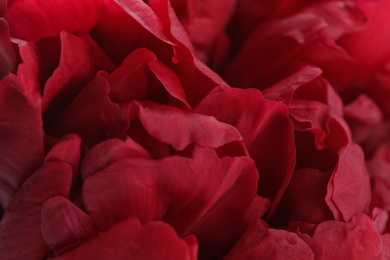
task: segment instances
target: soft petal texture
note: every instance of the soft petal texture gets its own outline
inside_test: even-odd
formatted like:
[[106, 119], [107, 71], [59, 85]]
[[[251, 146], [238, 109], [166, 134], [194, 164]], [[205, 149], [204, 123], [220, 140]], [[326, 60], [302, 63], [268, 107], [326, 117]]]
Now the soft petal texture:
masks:
[[59, 64], [45, 84], [43, 94], [43, 111], [50, 114], [45, 116], [52, 120], [50, 116], [55, 117], [57, 113], [64, 109], [79, 92], [86, 83], [92, 78], [95, 71], [92, 61], [91, 52], [91, 48], [85, 40], [64, 31], [60, 33], [61, 47], [60, 62]]
[[[235, 158], [225, 157], [219, 160], [212, 149], [199, 148], [194, 150], [193, 159], [177, 156], [159, 160], [135, 159], [119, 160], [99, 172], [95, 173], [86, 179], [83, 187], [83, 191], [86, 208], [100, 230], [105, 230], [114, 224], [129, 217], [137, 217], [142, 222], [161, 219], [171, 224], [177, 231], [179, 235], [194, 234], [199, 235], [200, 249], [207, 258], [215, 257], [225, 247], [239, 237], [254, 216], [260, 217], [268, 208], [267, 200], [257, 199], [256, 191], [258, 174], [252, 161], [248, 158], [242, 157]], [[251, 214], [245, 214], [250, 210]], [[202, 221], [208, 218], [209, 221]], [[221, 232], [225, 236], [220, 236]]]
[[7, 23], [4, 19], [0, 17], [0, 61], [1, 59], [0, 68], [0, 80], [11, 72], [15, 63], [15, 53], [13, 49], [10, 41], [8, 24]]
[[390, 33], [386, 28], [390, 27], [390, 22], [387, 16], [390, 9], [390, 2], [385, 0], [380, 0], [376, 1], [370, 0], [358, 0], [357, 4], [369, 18], [369, 22], [366, 27], [359, 31], [345, 36], [339, 43], [350, 55], [359, 60], [359, 65], [360, 67], [358, 77], [360, 78], [372, 73], [381, 68], [384, 64], [390, 60], [390, 51], [388, 47], [388, 43], [390, 40]]
[[245, 259], [248, 260], [262, 259], [266, 260], [301, 259], [314, 259], [314, 254], [310, 247], [297, 234], [282, 230], [270, 229], [262, 220], [256, 220], [249, 227], [240, 239], [229, 253], [224, 259], [225, 260]]
[[43, 0], [19, 0], [10, 2], [5, 18], [10, 25], [11, 37], [19, 38], [31, 42], [35, 42], [41, 38], [55, 36], [59, 35], [61, 31], [67, 31], [71, 33], [82, 31], [88, 31], [92, 29], [97, 22], [104, 7], [104, 1], [84, 0], [79, 1], [63, 0], [47, 2]]
[[372, 197], [371, 206], [380, 208], [390, 212], [390, 178], [389, 174], [390, 170], [390, 147], [387, 145], [383, 145], [378, 148], [373, 157], [367, 163], [368, 172], [370, 176], [372, 185]]
[[58, 118], [56, 118], [54, 122], [47, 132], [52, 135], [58, 137], [71, 133], [77, 133], [88, 147], [98, 143], [109, 138], [114, 124], [117, 120], [119, 116], [119, 107], [108, 99], [109, 87], [107, 80], [98, 73], [95, 78], [86, 85], [72, 102]]
[[85, 243], [76, 249], [66, 254], [52, 259], [64, 260], [69, 259], [73, 260], [84, 259], [119, 259], [117, 260], [136, 259], [189, 260], [193, 260], [197, 259], [197, 255], [196, 251], [197, 247], [196, 238], [192, 236], [181, 239], [170, 226], [162, 222], [149, 222], [141, 226], [138, 220], [130, 218], [119, 223], [103, 234]]
[[22, 84], [15, 75], [11, 75], [0, 81], [0, 109], [1, 113], [0, 120], [0, 185], [0, 200], [3, 210], [5, 210], [14, 194], [19, 187], [39, 166], [43, 160], [43, 135], [41, 113], [40, 109], [31, 104]]
[[42, 205], [41, 218], [41, 225], [42, 235], [45, 242], [52, 250], [58, 250], [68, 245], [82, 241], [95, 233], [94, 225], [90, 217], [83, 212], [68, 200], [64, 197], [58, 196], [54, 196], [48, 200]]
[[353, 143], [339, 152], [340, 159], [328, 184], [328, 192], [326, 197], [326, 201], [329, 207], [332, 211], [336, 219], [342, 219], [349, 222], [353, 215], [359, 212], [367, 212], [371, 197], [371, 192], [368, 173], [364, 161], [364, 157], [361, 147]]
[[273, 200], [274, 206], [277, 205], [289, 182], [295, 165], [295, 151], [293, 131], [293, 125], [289, 118], [287, 107], [282, 102], [277, 102], [264, 100], [260, 92], [256, 90], [244, 90], [229, 88], [216, 88], [197, 106], [196, 111], [200, 113], [213, 116], [220, 121], [235, 126], [240, 133], [251, 157], [255, 162], [260, 175], [258, 193], [260, 195]]
[[218, 121], [213, 117], [191, 112], [185, 111], [172, 107], [149, 102], [142, 103], [136, 102], [131, 102], [124, 110], [125, 116], [130, 122], [138, 119], [149, 134], [160, 141], [170, 145], [176, 150], [181, 151], [191, 144], [196, 144], [203, 147], [210, 147], [217, 148], [229, 143], [241, 141], [242, 138], [236, 129], [232, 126]]
[[[91, 175], [102, 170], [118, 160], [129, 158], [139, 158], [150, 159], [150, 156], [146, 150], [132, 139], [127, 136], [125, 142], [118, 139], [111, 139], [101, 143], [95, 146], [85, 155], [81, 168], [81, 176], [85, 179]], [[107, 151], [111, 151], [108, 154]]]
[[42, 102], [42, 97], [41, 90], [39, 84], [39, 57], [38, 48], [33, 44], [23, 41], [17, 41], [19, 48], [19, 53], [24, 63], [19, 64], [18, 68], [17, 75], [24, 87], [24, 93], [29, 100], [31, 104], [40, 109]]
[[[170, 2], [175, 10], [178, 17], [189, 36], [198, 57], [205, 62], [209, 59], [209, 55], [212, 55], [212, 51], [215, 44], [223, 36], [225, 28], [234, 10], [236, 0], [223, 1], [219, 0], [207, 1], [207, 2], [196, 0], [175, 0]], [[221, 11], [222, 7], [224, 11]]]
[[295, 170], [293, 174], [290, 182], [280, 203], [279, 212], [277, 209], [276, 214], [278, 217], [278, 221], [284, 223], [290, 220], [299, 221], [304, 221], [310, 223], [317, 223], [334, 218], [324, 199], [327, 192], [327, 186], [331, 173], [332, 172], [322, 172], [316, 169], [305, 168], [303, 169]]
[[[295, 133], [295, 144], [297, 148], [296, 169], [309, 168], [318, 169], [317, 173], [323, 176], [314, 177], [322, 182], [318, 182], [317, 196], [308, 196], [307, 204], [318, 204], [319, 195], [323, 193], [324, 187], [327, 183], [327, 192], [324, 198], [335, 219], [348, 221], [356, 214], [360, 212], [367, 212], [370, 199], [370, 186], [363, 155], [360, 147], [352, 142], [350, 130], [342, 117], [342, 103], [339, 96], [335, 93], [330, 84], [321, 76], [316, 76], [318, 72], [314, 67], [305, 67], [288, 78], [265, 91], [265, 96], [277, 100], [285, 102], [289, 109], [289, 113], [294, 123]], [[328, 210], [319, 206], [317, 210], [325, 210], [321, 213], [317, 212], [313, 216], [310, 212], [304, 213], [305, 208], [297, 201], [291, 201], [287, 195], [283, 202], [287, 209], [281, 208], [277, 217], [282, 219], [291, 214], [303, 221], [311, 221], [318, 222], [323, 221], [322, 217], [329, 217]], [[292, 184], [289, 188], [289, 197], [299, 197], [302, 189], [296, 188]], [[321, 218], [312, 219], [315, 215]]]
[[64, 162], [54, 161], [45, 164], [39, 169], [22, 185], [13, 198], [0, 223], [0, 249], [3, 259], [25, 259], [32, 258], [41, 259], [50, 251], [43, 239], [40, 226], [41, 220], [41, 209], [43, 202], [53, 196], [58, 195], [68, 197], [72, 178], [72, 171], [70, 166]]
[[[250, 87], [264, 89], [271, 86], [299, 69], [304, 64], [309, 64], [317, 66], [322, 69], [327, 79], [336, 84], [340, 84], [353, 76], [352, 71], [355, 62], [342, 48], [337, 45], [332, 37], [337, 35], [329, 35], [329, 31], [338, 35], [347, 33], [352, 30], [351, 25], [356, 30], [361, 28], [364, 24], [363, 14], [355, 15], [360, 11], [351, 3], [340, 3], [338, 0], [320, 3], [308, 9], [283, 19], [269, 21], [260, 25], [250, 36], [236, 57], [223, 74], [228, 83], [235, 87], [246, 88]], [[345, 19], [334, 20], [341, 12]], [[346, 22], [346, 18], [352, 21]]]
[[168, 43], [172, 43], [169, 35], [166, 31], [159, 18], [149, 6], [145, 2], [137, 0], [115, 0], [124, 10], [140, 24], [151, 33], [160, 39]]
[[313, 248], [317, 259], [381, 259], [381, 239], [373, 223], [370, 218], [363, 214], [358, 214], [353, 217], [349, 223], [334, 221], [328, 221], [320, 224], [315, 231], [313, 238], [314, 243]]
[[[134, 50], [129, 56], [127, 56], [124, 60], [119, 68], [106, 77], [111, 86], [110, 95], [110, 99], [116, 102], [128, 102], [134, 100], [143, 100], [145, 99], [163, 103], [169, 102], [169, 98], [166, 92], [172, 97], [184, 104], [184, 107], [191, 109], [178, 76], [168, 67], [158, 60], [155, 54], [148, 50], [143, 48]], [[163, 86], [158, 86], [160, 82]]]

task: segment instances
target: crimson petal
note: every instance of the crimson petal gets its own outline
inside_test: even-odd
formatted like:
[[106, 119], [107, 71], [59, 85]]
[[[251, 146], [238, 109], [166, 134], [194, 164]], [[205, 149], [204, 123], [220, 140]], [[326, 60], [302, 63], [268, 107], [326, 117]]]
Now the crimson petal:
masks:
[[255, 220], [248, 228], [241, 238], [235, 245], [229, 254], [223, 260], [233, 260], [238, 259], [255, 260], [260, 258], [263, 259], [276, 259], [280, 260], [285, 259], [314, 259], [314, 255], [313, 252], [305, 241], [300, 238], [297, 234], [283, 230], [269, 229], [265, 223], [260, 220]]
[[150, 259], [173, 260], [197, 260], [197, 247], [196, 238], [192, 236], [181, 239], [170, 226], [162, 222], [149, 222], [141, 226], [138, 220], [130, 218], [119, 223], [103, 234], [85, 243], [78, 248], [68, 253], [52, 259], [62, 260], [103, 259], [116, 259], [120, 260], [133, 259]]
[[29, 102], [29, 97], [25, 95], [25, 92], [21, 91], [24, 87], [20, 82], [15, 75], [11, 74], [0, 82], [0, 109], [1, 113], [0, 120], [0, 178], [0, 201], [4, 211], [15, 192], [19, 187], [39, 166], [43, 160], [43, 134], [41, 114], [41, 110]]

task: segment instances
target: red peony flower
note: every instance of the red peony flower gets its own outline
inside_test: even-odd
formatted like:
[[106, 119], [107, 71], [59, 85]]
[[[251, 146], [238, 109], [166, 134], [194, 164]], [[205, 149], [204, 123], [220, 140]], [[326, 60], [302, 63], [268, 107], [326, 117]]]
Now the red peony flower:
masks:
[[390, 50], [387, 46], [386, 15], [390, 9], [389, 0], [327, 1], [307, 1], [131, 0], [10, 0], [0, 2], [0, 207], [0, 259], [323, 259], [386, 259], [390, 257], [389, 190], [389, 115], [388, 97]]

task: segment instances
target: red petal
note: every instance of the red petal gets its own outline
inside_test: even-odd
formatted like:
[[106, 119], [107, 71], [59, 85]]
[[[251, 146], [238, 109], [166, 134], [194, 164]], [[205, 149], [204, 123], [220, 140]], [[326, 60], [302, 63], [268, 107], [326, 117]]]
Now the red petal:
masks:
[[[165, 89], [173, 97], [183, 103], [185, 108], [191, 110], [190, 106], [187, 101], [183, 88], [177, 75], [168, 67], [158, 60], [154, 53], [144, 48], [140, 48], [135, 50], [126, 57], [121, 66], [107, 77], [111, 87], [110, 94], [110, 98], [115, 102], [129, 102], [135, 99], [138, 100], [143, 100], [145, 99], [163, 103], [166, 103], [166, 93], [160, 90]], [[162, 84], [161, 88], [156, 86], [159, 80]]]
[[[172, 157], [161, 160], [129, 159], [115, 162], [105, 169], [87, 178], [84, 183], [83, 190], [86, 208], [95, 222], [101, 230], [105, 230], [114, 224], [129, 217], [138, 217], [142, 223], [149, 220], [162, 219], [174, 226], [180, 235], [184, 235], [199, 232], [204, 240], [201, 246], [211, 250], [207, 252], [208, 257], [216, 254], [228, 244], [236, 239], [253, 217], [258, 217], [265, 212], [268, 205], [262, 201], [255, 202], [256, 205], [263, 208], [256, 208], [257, 212], [248, 218], [246, 214], [256, 197], [257, 179], [257, 172], [252, 161], [248, 158], [243, 157], [235, 158], [226, 157], [218, 159], [213, 151], [208, 149], [195, 149], [194, 159], [179, 157]], [[212, 228], [205, 228], [211, 226], [206, 219], [215, 224]], [[215, 216], [219, 216], [220, 222], [215, 221]], [[221, 232], [226, 235], [220, 237]]]
[[162, 24], [158, 16], [154, 12], [147, 4], [142, 1], [134, 0], [115, 0], [126, 12], [147, 30], [154, 35], [163, 41], [167, 43], [171, 44], [171, 37], [168, 35], [166, 30]]
[[178, 151], [182, 150], [191, 144], [196, 144], [203, 147], [208, 147], [217, 148], [229, 143], [240, 141], [242, 138], [235, 128], [227, 124], [217, 121], [214, 117], [201, 115], [196, 113], [181, 110], [174, 107], [166, 106], [149, 102], [142, 103], [132, 102], [126, 110], [127, 116], [132, 121], [138, 118], [147, 132], [152, 136], [160, 141], [168, 144]]
[[0, 120], [0, 186], [0, 198], [1, 206], [5, 209], [15, 192], [19, 187], [37, 168], [43, 162], [43, 133], [42, 126], [41, 111], [29, 102], [29, 97], [24, 95], [20, 90], [24, 88], [19, 81], [13, 74], [0, 81], [0, 109], [1, 113]]
[[296, 234], [283, 230], [269, 229], [261, 220], [256, 220], [251, 224], [238, 242], [234, 246], [230, 253], [223, 259], [226, 260], [247, 259], [247, 260], [264, 259], [297, 259], [314, 259], [314, 255], [307, 243]]
[[336, 219], [348, 221], [356, 214], [360, 212], [367, 212], [371, 197], [371, 192], [369, 178], [365, 165], [363, 152], [357, 144], [352, 143], [344, 149], [341, 149], [339, 161], [328, 184], [328, 192], [325, 199], [329, 207], [332, 211]]
[[49, 249], [44, 241], [42, 237], [40, 223], [41, 225], [41, 206], [45, 201], [54, 196], [58, 195], [68, 197], [72, 178], [71, 166], [63, 162], [55, 161], [46, 163], [31, 176], [19, 189], [12, 200], [0, 223], [0, 250], [4, 259], [42, 259], [48, 253]]
[[[3, 18], [0, 18], [0, 61], [1, 59], [0, 68], [0, 80], [10, 73], [13, 69], [15, 62], [15, 53], [10, 41], [8, 24], [7, 23]], [[0, 3], [0, 5], [5, 5], [1, 3]]]
[[41, 225], [42, 235], [47, 245], [53, 250], [58, 250], [66, 246], [83, 240], [87, 238], [95, 232], [91, 218], [70, 202], [70, 201], [63, 197], [56, 196], [49, 199], [42, 205], [41, 218]]
[[84, 0], [73, 2], [65, 0], [47, 2], [43, 0], [20, 0], [12, 1], [9, 5], [5, 18], [10, 25], [11, 36], [31, 42], [35, 42], [44, 37], [50, 37], [59, 35], [61, 31], [75, 32], [82, 31], [89, 31], [95, 26], [104, 8], [104, 1], [98, 1]]
[[49, 129], [48, 134], [55, 136], [60, 137], [70, 133], [77, 133], [85, 143], [89, 147], [97, 143], [107, 139], [110, 135], [110, 131], [113, 127], [113, 123], [116, 122], [119, 112], [118, 106], [110, 101], [108, 97], [109, 87], [108, 82], [99, 74], [87, 85], [84, 87], [78, 95]]
[[100, 143], [92, 148], [85, 156], [81, 168], [81, 174], [84, 180], [95, 173], [100, 171], [119, 160], [125, 159], [138, 158], [150, 159], [150, 156], [147, 151], [134, 141], [130, 138], [128, 136], [124, 142], [118, 139], [111, 139], [104, 142]]
[[38, 50], [34, 44], [22, 41], [18, 41], [19, 49], [19, 53], [23, 61], [23, 63], [18, 66], [17, 76], [23, 84], [24, 88], [23, 91], [26, 96], [34, 106], [40, 109], [42, 100], [41, 89], [39, 85], [38, 79], [39, 71], [39, 65]]
[[93, 77], [95, 70], [91, 55], [91, 48], [86, 41], [76, 36], [70, 34], [66, 32], [61, 32], [61, 51], [60, 64], [47, 81], [44, 88], [42, 109], [45, 111], [50, 107], [48, 113], [52, 113], [48, 117], [57, 117], [59, 112], [64, 109], [88, 82]]
[[[196, 111], [205, 114], [215, 116], [220, 122], [225, 122], [236, 127], [242, 136], [250, 155], [255, 161], [260, 174], [259, 186], [258, 193], [263, 196], [272, 200], [275, 208], [278, 203], [291, 177], [295, 163], [295, 151], [293, 131], [293, 127], [288, 114], [288, 109], [284, 104], [271, 101], [264, 100], [260, 92], [256, 90], [224, 89], [220, 88], [216, 88], [197, 106]], [[282, 165], [280, 161], [284, 162]]]
[[381, 259], [381, 239], [372, 221], [366, 216], [362, 214], [355, 215], [349, 223], [345, 223], [337, 221], [330, 221], [324, 222], [318, 226], [313, 236], [314, 244], [314, 251], [317, 259]]
[[390, 58], [390, 51], [388, 47], [388, 42], [390, 42], [390, 34], [387, 29], [390, 25], [390, 21], [388, 18], [388, 14], [390, 10], [390, 2], [386, 1], [373, 1], [371, 0], [367, 1], [359, 0], [361, 1], [356, 1], [358, 5], [368, 17], [369, 21], [366, 27], [359, 31], [358, 32], [346, 35], [340, 42], [341, 46], [352, 56], [360, 61], [359, 65], [360, 67], [359, 72], [356, 76], [359, 78], [369, 75], [381, 68]]
[[64, 255], [54, 258], [59, 260], [64, 259], [78, 260], [79, 259], [116, 259], [120, 260], [133, 259], [150, 259], [173, 260], [193, 260], [197, 259], [197, 255], [196, 251], [197, 245], [195, 239], [190, 237], [185, 239], [181, 239], [170, 226], [162, 222], [149, 222], [141, 226], [137, 219], [128, 219], [116, 225], [100, 236], [88, 241], [78, 248]]

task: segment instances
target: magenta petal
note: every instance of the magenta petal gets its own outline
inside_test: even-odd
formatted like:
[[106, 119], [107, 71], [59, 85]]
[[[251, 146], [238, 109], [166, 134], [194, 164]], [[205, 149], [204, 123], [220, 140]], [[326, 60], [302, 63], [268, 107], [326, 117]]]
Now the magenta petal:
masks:
[[147, 151], [134, 141], [130, 138], [128, 136], [124, 142], [118, 139], [111, 139], [104, 142], [100, 143], [92, 148], [85, 156], [81, 168], [81, 174], [84, 180], [95, 173], [100, 171], [119, 160], [125, 159], [138, 158], [150, 159], [150, 156]]
[[110, 132], [113, 127], [113, 123], [116, 122], [119, 112], [118, 106], [110, 101], [108, 97], [109, 87], [107, 80], [98, 74], [88, 85], [84, 87], [78, 95], [55, 122], [48, 131], [49, 134], [59, 137], [71, 133], [76, 133], [80, 136], [87, 146], [91, 146], [110, 137]]
[[1, 113], [0, 120], [0, 201], [4, 211], [15, 192], [19, 187], [37, 168], [43, 162], [43, 135], [41, 113], [40, 109], [29, 102], [29, 97], [20, 91], [23, 87], [15, 75], [11, 75], [0, 81], [0, 109]]
[[42, 206], [41, 217], [41, 225], [42, 235], [47, 245], [53, 250], [58, 250], [65, 246], [78, 242], [87, 238], [95, 232], [91, 218], [83, 212], [68, 200], [66, 198], [59, 196], [55, 196], [46, 201]]
[[352, 218], [352, 220], [348, 223], [336, 221], [329, 221], [321, 223], [316, 229], [313, 237], [314, 245], [313, 249], [317, 259], [381, 259], [381, 239], [371, 219], [363, 214], [358, 214]]
[[55, 118], [58, 113], [68, 105], [71, 101], [80, 91], [89, 80], [93, 77], [95, 70], [93, 63], [92, 64], [91, 48], [87, 42], [83, 39], [64, 31], [60, 33], [61, 39], [61, 50], [60, 63], [49, 79], [45, 82], [43, 97], [43, 111], [45, 112], [49, 108], [56, 111], [51, 111]]
[[9, 5], [5, 18], [10, 25], [11, 36], [31, 42], [35, 42], [44, 37], [50, 37], [59, 35], [61, 31], [75, 32], [82, 31], [89, 31], [95, 26], [103, 10], [104, 5], [104, 1], [87, 0], [73, 1], [64, 0], [47, 2], [43, 0], [20, 0], [12, 1]]
[[258, 193], [263, 196], [272, 200], [275, 207], [279, 201], [290, 180], [295, 164], [295, 152], [293, 126], [289, 118], [287, 107], [280, 102], [277, 102], [264, 100], [259, 90], [245, 90], [225, 88], [215, 88], [196, 108], [197, 112], [216, 117], [220, 121], [235, 126], [242, 136], [250, 155], [256, 163], [257, 168], [260, 174], [259, 187]]
[[78, 248], [64, 255], [54, 258], [58, 260], [101, 259], [115, 259], [119, 260], [134, 259], [188, 260], [197, 260], [197, 255], [196, 251], [197, 247], [196, 239], [192, 237], [182, 239], [175, 233], [174, 229], [167, 224], [162, 222], [149, 222], [141, 226], [138, 220], [129, 218], [119, 223], [103, 234], [85, 243]]
[[12, 200], [0, 223], [0, 250], [4, 259], [41, 259], [48, 253], [49, 249], [43, 239], [41, 232], [41, 208], [43, 203], [48, 199], [56, 195], [68, 197], [72, 178], [71, 168], [68, 164], [58, 161], [46, 163], [31, 176], [19, 189]]
[[305, 241], [300, 238], [297, 234], [282, 230], [271, 229], [267, 227], [267, 225], [260, 220], [256, 220], [251, 224], [238, 242], [234, 246], [230, 253], [223, 260], [229, 260], [244, 259], [248, 260], [265, 259], [276, 259], [274, 260], [293, 259], [299, 260], [302, 259], [314, 259], [314, 255], [313, 252]]

